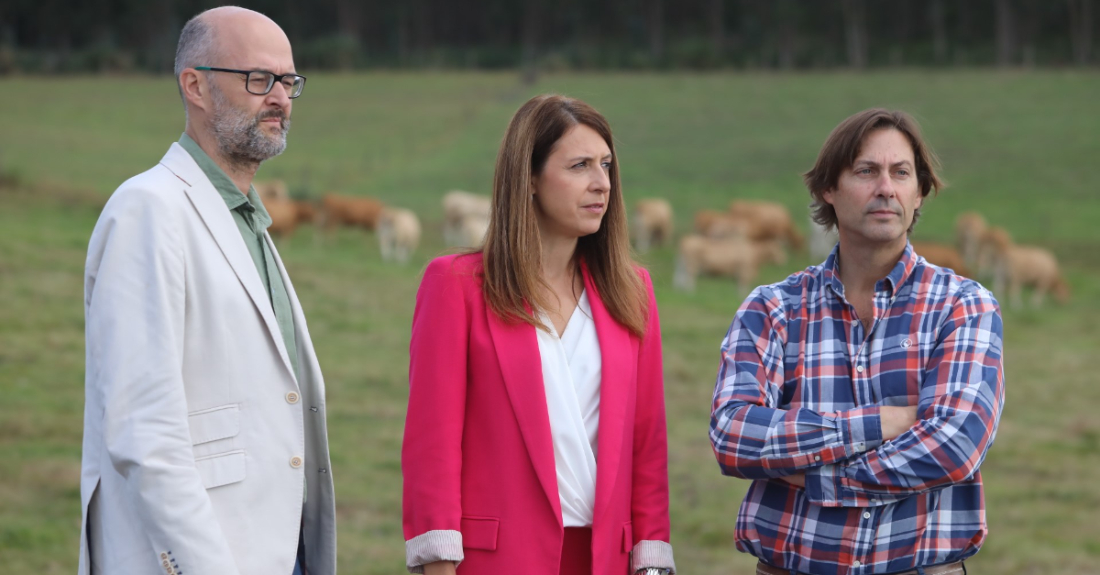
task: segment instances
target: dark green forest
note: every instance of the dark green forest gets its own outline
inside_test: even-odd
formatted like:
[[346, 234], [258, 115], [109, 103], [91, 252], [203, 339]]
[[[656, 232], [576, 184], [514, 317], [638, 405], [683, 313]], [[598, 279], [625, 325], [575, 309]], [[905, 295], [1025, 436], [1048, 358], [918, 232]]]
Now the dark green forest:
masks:
[[[723, 69], [807, 69], [909, 67], [1062, 67], [1095, 65], [1093, 39], [1098, 31], [1095, 0], [396, 0], [241, 0], [239, 4], [265, 13], [283, 26], [294, 44], [298, 66], [303, 69], [416, 68], [455, 69], [598, 70]], [[4, 0], [0, 5], [0, 73], [144, 72], [170, 72], [178, 31], [190, 17], [219, 3], [206, 0]]]

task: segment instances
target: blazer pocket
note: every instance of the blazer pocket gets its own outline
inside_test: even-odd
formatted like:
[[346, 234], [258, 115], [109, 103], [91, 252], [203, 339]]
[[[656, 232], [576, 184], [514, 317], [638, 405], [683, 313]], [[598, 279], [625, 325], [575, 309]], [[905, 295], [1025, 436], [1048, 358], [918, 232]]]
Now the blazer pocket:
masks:
[[239, 405], [233, 404], [189, 413], [188, 422], [193, 445], [197, 445], [236, 436], [240, 431]]
[[632, 551], [633, 547], [632, 526], [632, 522], [626, 522], [623, 526], [623, 533], [622, 550], [624, 553], [628, 553]]
[[195, 464], [198, 472], [206, 489], [210, 489], [245, 480], [246, 474], [246, 459], [244, 449], [228, 452], [196, 459]]
[[460, 528], [462, 536], [463, 548], [496, 551], [499, 526], [499, 518], [464, 516], [461, 520]]

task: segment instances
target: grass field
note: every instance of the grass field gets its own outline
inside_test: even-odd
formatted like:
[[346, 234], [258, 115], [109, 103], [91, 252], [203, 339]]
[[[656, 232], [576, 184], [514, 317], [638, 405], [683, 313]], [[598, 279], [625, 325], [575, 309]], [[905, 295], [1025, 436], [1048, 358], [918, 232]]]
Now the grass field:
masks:
[[[775, 198], [802, 215], [808, 200], [800, 179], [830, 129], [846, 115], [876, 104], [914, 112], [941, 158], [950, 187], [927, 206], [915, 237], [949, 241], [955, 214], [971, 208], [1012, 232], [1018, 242], [1049, 246], [1061, 260], [1075, 296], [1068, 306], [1005, 311], [1007, 406], [996, 442], [984, 467], [991, 538], [970, 565], [971, 573], [1100, 573], [1100, 418], [1100, 383], [1090, 362], [1100, 344], [1100, 172], [1094, 168], [1100, 153], [1100, 74], [1063, 72], [1015, 73], [975, 72], [772, 75], [576, 75], [544, 77], [535, 87], [520, 87], [512, 74], [424, 74], [311, 75], [306, 94], [296, 102], [288, 152], [262, 168], [261, 177], [281, 177], [301, 196], [329, 191], [370, 195], [420, 212], [427, 235], [414, 263], [404, 268], [382, 264], [373, 236], [349, 230], [318, 246], [308, 226], [280, 247], [305, 309], [328, 387], [330, 433], [338, 501], [341, 573], [403, 573], [399, 452], [404, 417], [409, 326], [420, 269], [442, 249], [438, 198], [448, 188], [487, 192], [498, 141], [511, 114], [531, 94], [553, 90], [583, 98], [605, 112], [614, 127], [628, 198], [662, 196], [671, 199], [682, 231], [696, 208], [723, 208], [732, 197]], [[0, 113], [0, 170], [22, 182], [0, 193], [0, 435], [0, 572], [49, 574], [75, 571], [79, 525], [79, 467], [83, 411], [82, 272], [86, 243], [103, 201], [121, 181], [153, 165], [183, 129], [182, 110], [171, 78], [0, 79], [7, 100]], [[671, 466], [673, 542], [681, 574], [749, 573], [754, 560], [733, 550], [731, 534], [746, 482], [720, 476], [706, 437], [719, 342], [743, 296], [727, 281], [703, 280], [694, 296], [671, 291], [672, 251], [666, 248], [643, 258], [654, 274], [663, 325]], [[797, 256], [789, 267], [768, 269], [761, 281], [775, 281], [808, 262]]]

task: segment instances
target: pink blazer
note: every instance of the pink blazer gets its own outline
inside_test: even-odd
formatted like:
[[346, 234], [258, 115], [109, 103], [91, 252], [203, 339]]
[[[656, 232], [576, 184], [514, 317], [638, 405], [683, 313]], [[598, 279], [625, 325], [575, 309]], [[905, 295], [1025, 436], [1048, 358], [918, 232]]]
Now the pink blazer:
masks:
[[[460, 530], [465, 556], [458, 573], [493, 575], [512, 573], [558, 575], [563, 530], [550, 427], [535, 328], [524, 323], [507, 323], [488, 310], [481, 291], [481, 254], [439, 257], [429, 264], [418, 292], [410, 345], [410, 393], [402, 455], [404, 536], [408, 540], [432, 530]], [[650, 277], [640, 269], [649, 297], [649, 321], [646, 338], [639, 339], [615, 321], [605, 307], [587, 271], [583, 274], [601, 347], [602, 365], [597, 460], [597, 480], [592, 541], [593, 575], [627, 575], [631, 548], [640, 540], [669, 541], [667, 449], [659, 322]]]

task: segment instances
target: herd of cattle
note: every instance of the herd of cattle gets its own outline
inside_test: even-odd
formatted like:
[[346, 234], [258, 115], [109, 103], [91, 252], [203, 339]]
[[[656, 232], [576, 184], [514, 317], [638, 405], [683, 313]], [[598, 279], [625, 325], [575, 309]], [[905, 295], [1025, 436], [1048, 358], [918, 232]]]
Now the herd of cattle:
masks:
[[[733, 200], [726, 211], [702, 210], [694, 215], [694, 230], [679, 239], [673, 284], [676, 289], [693, 292], [697, 276], [729, 277], [736, 281], [742, 296], [755, 284], [760, 269], [767, 264], [786, 265], [790, 252], [807, 252], [813, 262], [823, 261], [838, 240], [835, 231], [828, 232], [811, 220], [808, 246], [787, 208], [779, 203], [755, 200]], [[934, 264], [953, 269], [957, 274], [987, 282], [999, 298], [1008, 297], [1013, 308], [1021, 305], [1023, 288], [1031, 288], [1034, 306], [1040, 306], [1048, 293], [1063, 304], [1069, 297], [1069, 289], [1060, 272], [1056, 258], [1048, 249], [1014, 244], [1006, 229], [989, 225], [979, 213], [966, 212], [957, 216], [955, 245], [912, 241], [915, 252]], [[299, 224], [314, 223], [322, 234], [331, 234], [336, 226], [356, 227], [375, 232], [383, 260], [407, 263], [420, 242], [422, 228], [418, 216], [411, 210], [389, 206], [374, 198], [327, 194], [318, 202], [291, 200], [284, 182], [273, 180], [254, 184], [272, 220], [269, 232], [278, 239], [292, 235]], [[453, 190], [442, 197], [444, 242], [450, 247], [476, 247], [481, 244], [489, 224], [490, 197]], [[674, 240], [674, 211], [666, 199], [652, 198], [636, 201], [630, 214], [631, 238], [637, 252], [646, 253], [650, 248], [670, 245]]]

